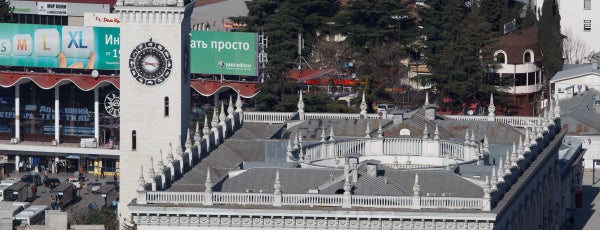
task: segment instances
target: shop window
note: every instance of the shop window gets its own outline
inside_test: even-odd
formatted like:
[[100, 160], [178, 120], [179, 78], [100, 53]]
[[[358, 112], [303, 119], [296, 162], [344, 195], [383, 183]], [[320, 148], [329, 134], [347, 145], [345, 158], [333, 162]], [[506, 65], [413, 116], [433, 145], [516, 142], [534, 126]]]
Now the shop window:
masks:
[[132, 133], [132, 150], [136, 150], [136, 135], [137, 135], [135, 130], [133, 130]]
[[166, 97], [164, 99], [164, 116], [167, 117], [169, 116], [169, 99], [170, 98]]

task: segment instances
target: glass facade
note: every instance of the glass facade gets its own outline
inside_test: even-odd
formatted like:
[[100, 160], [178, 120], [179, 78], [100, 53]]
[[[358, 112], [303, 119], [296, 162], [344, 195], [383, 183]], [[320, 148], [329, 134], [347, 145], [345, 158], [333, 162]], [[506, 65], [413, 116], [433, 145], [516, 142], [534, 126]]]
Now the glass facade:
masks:
[[28, 141], [49, 141], [54, 140], [54, 90], [46, 90], [39, 87], [34, 82], [28, 82], [20, 86], [20, 121], [21, 140]]
[[0, 88], [0, 138], [5, 139], [9, 139], [14, 137], [15, 119], [15, 100], [14, 96], [15, 92], [14, 86], [9, 88]]

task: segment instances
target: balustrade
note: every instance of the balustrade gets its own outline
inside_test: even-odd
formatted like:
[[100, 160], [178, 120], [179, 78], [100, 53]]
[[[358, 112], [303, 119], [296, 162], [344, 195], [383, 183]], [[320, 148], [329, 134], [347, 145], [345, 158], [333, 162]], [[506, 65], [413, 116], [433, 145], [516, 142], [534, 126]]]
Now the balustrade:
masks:
[[283, 123], [291, 119], [296, 113], [294, 112], [244, 112], [243, 114], [244, 118], [244, 122], [264, 123], [279, 124]]
[[384, 155], [422, 155], [422, 139], [418, 138], [385, 138], [384, 141]]

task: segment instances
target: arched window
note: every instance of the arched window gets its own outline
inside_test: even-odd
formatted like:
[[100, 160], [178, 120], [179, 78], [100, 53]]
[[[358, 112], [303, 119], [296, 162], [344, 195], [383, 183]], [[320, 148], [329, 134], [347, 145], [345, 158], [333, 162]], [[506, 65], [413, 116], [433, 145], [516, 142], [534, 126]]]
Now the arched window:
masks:
[[137, 136], [135, 129], [134, 131], [133, 129], [131, 138], [132, 140], [132, 150], [136, 150], [136, 134]]
[[495, 54], [496, 63], [499, 64], [506, 64], [507, 62], [506, 58], [506, 54], [502, 51], [497, 51], [496, 56]]
[[523, 62], [526, 63], [532, 63], [534, 59], [533, 54], [534, 53], [530, 50], [526, 50], [528, 51], [525, 51], [523, 58]]
[[169, 116], [169, 99], [170, 98], [166, 97], [164, 99], [164, 116], [167, 117]]

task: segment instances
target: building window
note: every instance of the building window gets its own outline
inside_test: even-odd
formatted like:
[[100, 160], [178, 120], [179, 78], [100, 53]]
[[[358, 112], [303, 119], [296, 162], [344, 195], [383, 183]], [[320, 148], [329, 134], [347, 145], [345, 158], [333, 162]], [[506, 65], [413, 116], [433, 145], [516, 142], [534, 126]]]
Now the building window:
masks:
[[584, 20], [584, 31], [591, 31], [591, 20]]
[[501, 64], [505, 64], [506, 62], [506, 55], [503, 53], [497, 53], [496, 56], [496, 63]]
[[591, 10], [591, 0], [584, 0], [584, 10]]
[[136, 135], [137, 135], [135, 130], [133, 130], [132, 133], [132, 138], [131, 136], [132, 140], [132, 150], [136, 150]]
[[167, 117], [169, 116], [169, 99], [170, 98], [166, 97], [164, 99], [164, 116]]
[[528, 51], [524, 53], [524, 63], [530, 63], [531, 61], [531, 56], [532, 56], [530, 52], [528, 52]]

